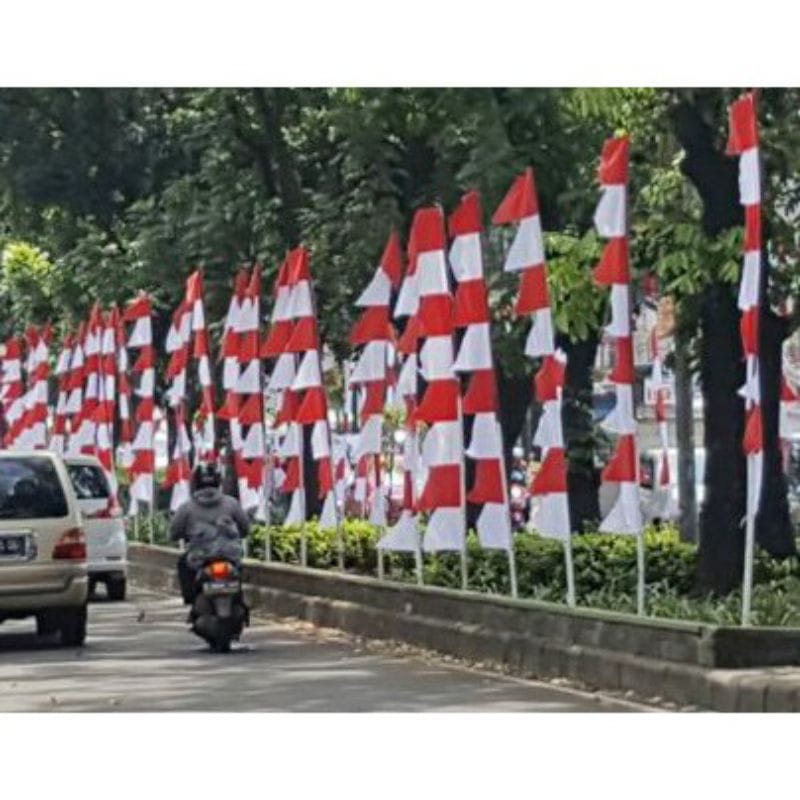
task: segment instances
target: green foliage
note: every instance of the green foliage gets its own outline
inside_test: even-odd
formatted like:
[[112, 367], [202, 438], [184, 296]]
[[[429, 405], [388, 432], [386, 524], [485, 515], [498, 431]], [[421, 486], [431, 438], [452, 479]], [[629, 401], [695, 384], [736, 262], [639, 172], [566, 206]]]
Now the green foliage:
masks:
[[10, 241], [3, 247], [0, 262], [3, 277], [0, 281], [0, 301], [6, 310], [4, 322], [5, 334], [13, 332], [20, 334], [27, 325], [48, 319], [52, 308], [54, 277], [54, 266], [47, 254], [28, 242], [20, 241]]
[[[675, 528], [650, 529], [645, 533], [647, 610], [653, 616], [738, 625], [741, 612], [741, 597], [738, 591], [722, 598], [692, 596], [696, 566], [696, 546], [680, 541]], [[636, 608], [636, 543], [633, 537], [592, 534], [573, 536], [573, 557], [578, 605], [634, 613]], [[796, 560], [777, 561], [759, 552], [755, 564], [755, 586], [753, 598], [753, 621], [759, 625], [800, 625], [800, 566]], [[559, 542], [523, 532], [514, 538], [520, 596], [553, 602], [566, 602], [566, 580], [563, 549]], [[502, 595], [510, 592], [507, 557], [503, 551], [488, 551], [481, 548], [473, 533], [468, 538], [469, 590]], [[358, 520], [346, 520], [342, 527], [346, 571], [358, 574], [375, 575], [377, 568], [376, 544], [379, 532], [371, 524]], [[336, 530], [320, 530], [315, 521], [306, 525], [308, 566], [328, 570], [337, 567], [338, 543]], [[456, 588], [461, 586], [460, 557], [452, 552], [424, 556], [424, 581], [428, 585]], [[272, 560], [299, 565], [301, 528], [270, 528], [269, 533]], [[385, 573], [388, 579], [411, 583], [415, 581], [413, 557], [405, 554], [388, 554], [385, 559]], [[267, 532], [263, 525], [253, 529], [250, 551], [254, 558], [263, 558]]]
[[[670, 527], [645, 531], [647, 612], [652, 616], [736, 625], [741, 619], [741, 596], [738, 590], [724, 597], [697, 597], [692, 594], [696, 564], [696, 546], [680, 541], [676, 530]], [[636, 613], [636, 546], [634, 537], [591, 534], [573, 536], [573, 555], [578, 605], [630, 613]], [[800, 563], [795, 559], [778, 561], [759, 551], [755, 560], [752, 620], [755, 625], [800, 625]], [[522, 532], [514, 538], [520, 596], [562, 604], [566, 599], [566, 580], [563, 549], [559, 542]], [[507, 555], [502, 551], [482, 550], [474, 533], [468, 535], [469, 590], [506, 596], [510, 590]], [[345, 520], [341, 530], [345, 570], [354, 574], [376, 576], [378, 529], [363, 520]], [[263, 560], [268, 539], [272, 561], [299, 566], [302, 534], [300, 526], [268, 528], [258, 524], [252, 528], [248, 551], [251, 558]], [[338, 565], [339, 539], [336, 530], [320, 529], [315, 520], [305, 526], [308, 567], [335, 570]], [[456, 589], [461, 588], [460, 557], [455, 552], [424, 556], [424, 584]], [[392, 553], [384, 555], [385, 578], [410, 584], [416, 581], [414, 558], [409, 554]], [[138, 536], [133, 519], [127, 522], [128, 540], [150, 542], [151, 519], [145, 514], [138, 519]], [[168, 545], [169, 514], [159, 513], [153, 517], [153, 544]]]

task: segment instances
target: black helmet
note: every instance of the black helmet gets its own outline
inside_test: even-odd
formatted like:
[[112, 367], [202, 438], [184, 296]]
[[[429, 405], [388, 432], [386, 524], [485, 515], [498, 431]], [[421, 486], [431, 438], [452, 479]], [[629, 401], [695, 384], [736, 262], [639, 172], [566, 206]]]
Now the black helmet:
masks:
[[204, 462], [197, 465], [193, 471], [192, 480], [192, 491], [208, 488], [220, 488], [222, 481], [221, 473], [217, 465], [212, 462]]

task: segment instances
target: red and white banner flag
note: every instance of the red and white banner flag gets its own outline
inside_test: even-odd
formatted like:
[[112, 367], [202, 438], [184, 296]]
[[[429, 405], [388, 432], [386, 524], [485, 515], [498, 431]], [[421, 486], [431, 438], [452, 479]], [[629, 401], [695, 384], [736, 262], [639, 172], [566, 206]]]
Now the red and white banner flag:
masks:
[[[406, 272], [401, 282], [393, 313], [395, 319], [407, 318], [403, 332], [395, 343], [396, 353], [400, 362], [398, 375], [393, 391], [395, 404], [405, 409], [405, 428], [402, 441], [403, 489], [403, 500], [401, 514], [397, 521], [378, 542], [378, 548], [382, 550], [414, 553], [418, 560], [418, 576], [421, 576], [421, 541], [418, 525], [416, 505], [418, 476], [421, 470], [421, 457], [416, 425], [414, 419], [418, 396], [419, 300], [416, 253], [409, 240]], [[362, 362], [367, 356], [368, 344], [362, 355]], [[362, 375], [370, 374], [362, 369]], [[399, 237], [397, 243], [399, 249]]]
[[491, 347], [490, 319], [484, 271], [481, 235], [483, 228], [481, 204], [477, 192], [472, 191], [463, 196], [447, 222], [452, 240], [449, 256], [451, 268], [457, 284], [453, 312], [454, 326], [464, 331], [453, 367], [456, 372], [469, 374], [468, 388], [462, 403], [463, 414], [472, 418], [471, 438], [465, 455], [474, 461], [474, 479], [466, 497], [467, 502], [480, 506], [476, 526], [481, 546], [488, 549], [512, 550], [513, 542], [509, 508], [509, 497], [502, 432], [500, 426], [495, 370]]
[[170, 510], [175, 511], [190, 498], [190, 494], [192, 441], [188, 429], [188, 419], [187, 374], [191, 345], [191, 332], [192, 310], [185, 297], [173, 313], [165, 344], [165, 350], [169, 356], [166, 374], [168, 385], [166, 396], [171, 415], [171, 421], [173, 432], [173, 447], [166, 472], [164, 483], [165, 488], [171, 488]]
[[423, 549], [429, 552], [448, 551], [465, 552], [466, 528], [466, 509], [462, 409], [459, 378], [454, 368], [455, 357], [453, 344], [454, 318], [446, 251], [446, 237], [443, 213], [440, 207], [433, 206], [416, 210], [409, 238], [409, 272], [416, 280], [417, 309], [416, 313], [417, 335], [423, 342], [419, 352], [419, 367], [426, 384], [422, 399], [414, 410], [412, 419], [415, 424], [423, 423], [428, 427], [421, 448], [420, 482], [421, 490], [416, 499], [416, 510], [429, 513], [423, 537]]
[[264, 485], [266, 461], [266, 437], [264, 425], [260, 329], [261, 267], [257, 264], [253, 269], [240, 300], [238, 312], [232, 319], [233, 331], [237, 338], [237, 376], [234, 390], [238, 399], [239, 405], [235, 420], [238, 436], [236, 455], [235, 459], [240, 500], [245, 510], [254, 510], [257, 519], [266, 520], [266, 499]]
[[211, 369], [210, 350], [203, 296], [203, 276], [201, 270], [196, 270], [186, 281], [186, 305], [190, 313], [190, 328], [192, 335], [192, 353], [196, 363], [197, 378], [200, 389], [200, 401], [193, 425], [193, 433], [197, 460], [215, 460], [214, 395], [213, 379]]
[[134, 415], [136, 426], [134, 439], [131, 445], [132, 457], [129, 473], [131, 478], [129, 514], [134, 515], [140, 510], [142, 502], [153, 508], [155, 500], [155, 449], [154, 445], [155, 433], [155, 360], [152, 330], [152, 311], [150, 298], [142, 292], [125, 310], [123, 319], [133, 326], [126, 346], [139, 352], [131, 369], [132, 373], [138, 376], [138, 384], [134, 390], [137, 400]]
[[745, 398], [746, 422], [743, 446], [748, 459], [747, 518], [754, 519], [757, 513], [761, 493], [763, 464], [763, 429], [759, 369], [759, 330], [762, 265], [761, 167], [757, 121], [754, 95], [748, 92], [730, 107], [730, 129], [726, 154], [739, 156], [739, 199], [744, 208], [745, 226], [743, 267], [739, 290], [738, 305], [741, 311], [740, 329], [742, 346], [746, 361], [746, 380], [741, 392]]
[[275, 289], [275, 298], [270, 331], [261, 349], [262, 355], [276, 358], [267, 390], [279, 394], [280, 409], [276, 419], [276, 426], [286, 424], [286, 431], [277, 453], [284, 460], [285, 468], [281, 491], [293, 495], [285, 524], [302, 524], [307, 518], [303, 460], [306, 437], [310, 436], [311, 457], [316, 466], [319, 497], [323, 502], [320, 525], [324, 527], [337, 527], [338, 517], [335, 500], [330, 428], [328, 421], [328, 402], [322, 376], [321, 351], [318, 335], [308, 251], [301, 246], [289, 252], [278, 273]]
[[743, 446], [747, 461], [747, 481], [745, 531], [745, 564], [743, 586], [742, 624], [749, 624], [752, 587], [752, 575], [755, 541], [755, 522], [760, 504], [763, 480], [764, 450], [763, 419], [761, 404], [759, 337], [763, 282], [765, 277], [762, 256], [761, 161], [755, 95], [751, 92], [739, 98], [729, 109], [729, 136], [726, 154], [739, 157], [739, 200], [744, 209], [744, 256], [738, 303], [741, 312], [740, 325], [741, 342], [746, 362], [746, 380], [740, 392], [745, 400], [745, 426]]
[[69, 394], [70, 363], [74, 338], [71, 333], [66, 333], [55, 367], [55, 375], [57, 379], [57, 398], [52, 432], [49, 445], [50, 449], [61, 455], [65, 454], [68, 430], [69, 414], [67, 410]]
[[621, 136], [606, 140], [602, 150], [599, 173], [602, 195], [595, 216], [595, 224], [598, 234], [607, 239], [600, 262], [594, 270], [594, 278], [597, 285], [610, 287], [611, 320], [605, 331], [613, 338], [615, 351], [614, 366], [609, 378], [616, 388], [616, 405], [603, 423], [604, 427], [617, 436], [616, 448], [602, 475], [603, 482], [618, 484], [617, 497], [605, 519], [601, 522], [600, 530], [606, 532], [639, 535], [643, 529], [643, 519], [640, 505], [636, 437], [637, 426], [634, 411], [633, 389], [635, 380], [633, 348], [627, 213], [628, 199], [629, 137]]
[[543, 408], [533, 443], [542, 449], [541, 466], [530, 487], [535, 500], [532, 524], [541, 535], [567, 542], [571, 534], [567, 487], [567, 471], [562, 421], [562, 397], [566, 366], [566, 355], [555, 347], [553, 315], [547, 282], [544, 246], [533, 168], [529, 168], [517, 177], [493, 217], [494, 225], [518, 223], [516, 234], [506, 258], [505, 270], [520, 273], [520, 288], [515, 307], [517, 316], [531, 316], [532, 322], [524, 351], [530, 358], [542, 358], [535, 381], [536, 395]]
[[651, 507], [651, 516], [662, 520], [675, 518], [677, 510], [673, 490], [673, 478], [671, 474], [669, 455], [669, 438], [667, 408], [668, 387], [664, 375], [663, 355], [655, 326], [651, 333], [650, 350], [652, 365], [650, 380], [655, 399], [654, 411], [661, 447], [661, 452], [652, 477], [652, 487], [653, 503]]
[[383, 427], [383, 415], [389, 381], [389, 366], [393, 357], [394, 329], [390, 320], [392, 290], [398, 288], [402, 273], [402, 257], [399, 238], [396, 232], [391, 233], [380, 262], [370, 282], [355, 302], [363, 311], [351, 331], [349, 339], [351, 345], [361, 348], [354, 368], [349, 377], [349, 387], [358, 394], [360, 434], [355, 447], [354, 456], [356, 463], [356, 498], [361, 504], [362, 514], [369, 517], [374, 524], [382, 528], [386, 523], [386, 504], [381, 478], [381, 462]]

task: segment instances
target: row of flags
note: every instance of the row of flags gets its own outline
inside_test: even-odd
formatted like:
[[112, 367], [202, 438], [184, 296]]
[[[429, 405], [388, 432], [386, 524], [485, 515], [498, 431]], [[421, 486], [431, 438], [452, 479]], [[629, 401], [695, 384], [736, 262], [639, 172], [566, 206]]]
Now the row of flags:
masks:
[[[439, 205], [416, 210], [404, 255], [398, 233], [392, 232], [372, 277], [355, 302], [361, 312], [348, 338], [355, 351], [347, 388], [357, 400], [359, 433], [352, 451], [356, 502], [361, 514], [381, 529], [379, 551], [412, 551], [421, 565], [422, 552], [460, 551], [465, 575], [467, 525], [474, 523], [482, 547], [507, 551], [514, 590], [513, 536], [483, 253], [483, 212], [477, 192], [467, 192], [447, 219]], [[261, 267], [237, 272], [221, 337], [221, 400], [217, 408], [200, 270], [189, 276], [163, 345], [169, 357], [163, 414], [172, 433], [165, 482], [173, 510], [188, 498], [192, 463], [218, 457], [215, 418], [225, 421], [241, 502], [261, 520], [269, 516], [269, 478], [280, 464], [281, 489], [288, 497], [287, 524], [301, 524], [309, 518], [307, 482], [316, 486], [323, 527], [340, 527], [349, 457], [330, 423], [309, 253], [301, 246], [289, 252], [276, 275], [269, 329], [261, 339]], [[143, 292], [122, 311], [95, 306], [76, 332], [65, 337], [56, 363], [57, 399], [52, 416], [47, 405], [51, 330], [32, 328], [6, 342], [0, 386], [5, 423], [4, 447], [49, 448], [66, 455], [95, 454], [114, 482], [117, 464], [130, 474], [132, 513], [155, 505], [156, 356], [151, 299]], [[568, 358], [557, 346], [534, 171], [529, 168], [516, 178], [491, 219], [494, 225], [515, 227], [503, 268], [519, 277], [515, 315], [530, 322], [524, 350], [537, 366], [532, 386], [541, 411], [533, 442], [541, 451], [541, 466], [531, 483], [537, 532], [564, 542], [568, 584], [572, 581], [567, 461], [561, 413]], [[609, 291], [610, 320], [605, 332], [613, 343], [614, 408], [602, 424], [616, 437], [614, 451], [602, 474], [602, 482], [613, 485], [615, 498], [600, 530], [642, 537], [643, 519], [640, 506], [628, 223], [629, 137], [617, 135], [604, 143], [599, 164], [600, 198], [593, 221], [605, 245], [593, 279]], [[763, 450], [757, 344], [761, 269], [760, 163], [754, 97], [747, 94], [733, 105], [728, 152], [740, 158], [740, 199], [745, 209], [745, 251], [739, 299], [742, 342], [747, 361], [745, 450], [748, 458], [748, 525], [751, 530], [759, 498]], [[402, 441], [403, 509], [395, 525], [387, 525], [385, 452], [384, 411], [390, 404], [406, 411]], [[669, 495], [670, 481], [666, 411], [667, 383], [658, 339], [652, 338], [652, 379], [661, 452], [654, 482]], [[782, 409], [799, 399], [786, 383], [781, 394]], [[273, 410], [273, 431], [266, 430], [267, 406]], [[640, 609], [643, 602], [643, 564], [640, 558]]]

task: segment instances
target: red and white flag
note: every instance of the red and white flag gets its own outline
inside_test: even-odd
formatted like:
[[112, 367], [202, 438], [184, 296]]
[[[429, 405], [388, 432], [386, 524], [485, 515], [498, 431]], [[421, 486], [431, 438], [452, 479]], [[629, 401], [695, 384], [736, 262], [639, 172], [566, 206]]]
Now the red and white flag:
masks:
[[653, 517], [661, 519], [673, 519], [677, 510], [672, 488], [673, 482], [670, 468], [669, 453], [669, 438], [667, 408], [668, 389], [664, 375], [663, 355], [655, 326], [651, 333], [650, 350], [652, 365], [650, 381], [655, 397], [654, 411], [661, 447], [659, 461], [655, 468], [655, 473], [652, 477], [654, 505], [651, 510]]
[[503, 438], [498, 415], [499, 411], [495, 369], [492, 355], [490, 320], [484, 271], [481, 235], [483, 228], [481, 204], [477, 192], [472, 191], [463, 196], [447, 222], [452, 240], [449, 256], [451, 268], [457, 283], [453, 314], [454, 325], [464, 331], [453, 367], [456, 372], [469, 374], [469, 382], [466, 394], [462, 402], [463, 414], [472, 418], [471, 438], [465, 455], [475, 462], [474, 480], [465, 500], [481, 507], [475, 524], [482, 548], [509, 550], [513, 547], [513, 536], [510, 522], [508, 485], [505, 471]]
[[536, 396], [543, 408], [533, 443], [541, 448], [542, 458], [540, 468], [529, 489], [536, 500], [532, 521], [535, 528], [543, 536], [567, 541], [571, 533], [567, 486], [567, 470], [562, 421], [562, 397], [566, 366], [566, 355], [555, 347], [553, 316], [547, 281], [544, 246], [534, 172], [530, 167], [517, 177], [492, 218], [495, 225], [518, 223], [516, 234], [506, 258], [505, 270], [520, 274], [520, 287], [514, 312], [519, 316], [531, 316], [532, 322], [524, 351], [530, 358], [540, 358], [541, 362], [535, 381]]
[[187, 374], [191, 345], [191, 332], [192, 310], [185, 297], [172, 315], [165, 343], [165, 350], [169, 356], [166, 374], [168, 386], [166, 395], [173, 429], [173, 448], [165, 475], [164, 486], [171, 489], [170, 510], [175, 511], [190, 498], [191, 464], [192, 441], [187, 426], [188, 403], [187, 398]]
[[[354, 457], [356, 461], [356, 499], [360, 501], [363, 512], [369, 511], [370, 522], [380, 527], [386, 525], [386, 504], [381, 478], [381, 461], [383, 430], [383, 415], [389, 380], [389, 366], [393, 356], [394, 329], [390, 320], [392, 290], [399, 286], [402, 272], [402, 259], [399, 236], [392, 231], [380, 262], [370, 282], [356, 301], [356, 305], [364, 309], [350, 332], [349, 343], [360, 350], [355, 366], [349, 377], [349, 387], [358, 394], [360, 432], [355, 448]], [[369, 485], [375, 486], [371, 496], [368, 490]]]
[[266, 437], [264, 425], [262, 376], [260, 350], [260, 318], [261, 272], [260, 265], [255, 265], [239, 302], [239, 308], [232, 321], [233, 331], [237, 338], [237, 375], [234, 390], [239, 403], [235, 420], [239, 447], [236, 453], [236, 465], [240, 500], [245, 510], [254, 510], [257, 519], [266, 520], [266, 499], [264, 487], [266, 460]]
[[57, 398], [52, 433], [50, 439], [50, 449], [61, 455], [65, 454], [68, 430], [69, 414], [67, 410], [69, 394], [69, 385], [70, 365], [74, 336], [69, 332], [64, 338], [55, 368], [55, 375], [58, 383]]
[[429, 552], [464, 550], [466, 533], [466, 509], [462, 410], [459, 378], [454, 368], [455, 358], [453, 338], [455, 327], [446, 250], [446, 237], [443, 213], [440, 207], [433, 206], [416, 210], [409, 238], [409, 270], [416, 279], [418, 306], [416, 313], [417, 333], [423, 343], [419, 351], [419, 368], [427, 384], [421, 400], [414, 410], [412, 419], [415, 424], [424, 423], [427, 427], [421, 450], [420, 481], [421, 490], [416, 499], [416, 510], [429, 513], [423, 537], [423, 549]]
[[155, 406], [154, 401], [155, 379], [155, 364], [152, 329], [152, 310], [150, 298], [143, 292], [130, 303], [124, 313], [124, 320], [133, 325], [127, 344], [129, 349], [139, 351], [131, 369], [132, 373], [138, 376], [138, 383], [133, 393], [138, 398], [134, 414], [136, 426], [135, 435], [131, 446], [132, 460], [129, 472], [131, 478], [129, 514], [134, 515], [139, 511], [142, 503], [152, 507], [155, 500], [155, 450], [154, 446], [155, 432]]
[[745, 225], [743, 267], [739, 290], [738, 305], [741, 311], [740, 328], [741, 340], [746, 362], [746, 381], [740, 392], [745, 399], [746, 419], [743, 446], [748, 462], [747, 519], [751, 527], [757, 514], [761, 495], [763, 466], [763, 428], [759, 371], [759, 331], [762, 273], [761, 167], [757, 119], [754, 93], [747, 93], [730, 106], [730, 123], [727, 155], [739, 156], [739, 200], [744, 209]]
[[214, 413], [214, 391], [210, 357], [210, 349], [203, 298], [203, 276], [201, 270], [196, 270], [186, 281], [186, 304], [191, 313], [190, 322], [192, 337], [192, 353], [196, 363], [197, 377], [200, 388], [200, 402], [193, 427], [196, 455], [199, 460], [212, 460], [216, 457], [215, 448]]
[[619, 485], [617, 497], [610, 511], [600, 526], [600, 531], [636, 535], [643, 531], [643, 519], [640, 506], [636, 438], [637, 427], [634, 412], [633, 388], [635, 380], [633, 349], [627, 213], [628, 199], [629, 137], [621, 136], [606, 140], [602, 150], [599, 173], [602, 195], [595, 216], [595, 225], [599, 235], [608, 239], [599, 263], [594, 270], [594, 278], [597, 285], [610, 287], [611, 320], [605, 331], [614, 340], [615, 356], [610, 381], [615, 384], [616, 406], [604, 421], [604, 427], [617, 436], [616, 448], [602, 475], [603, 482]]

